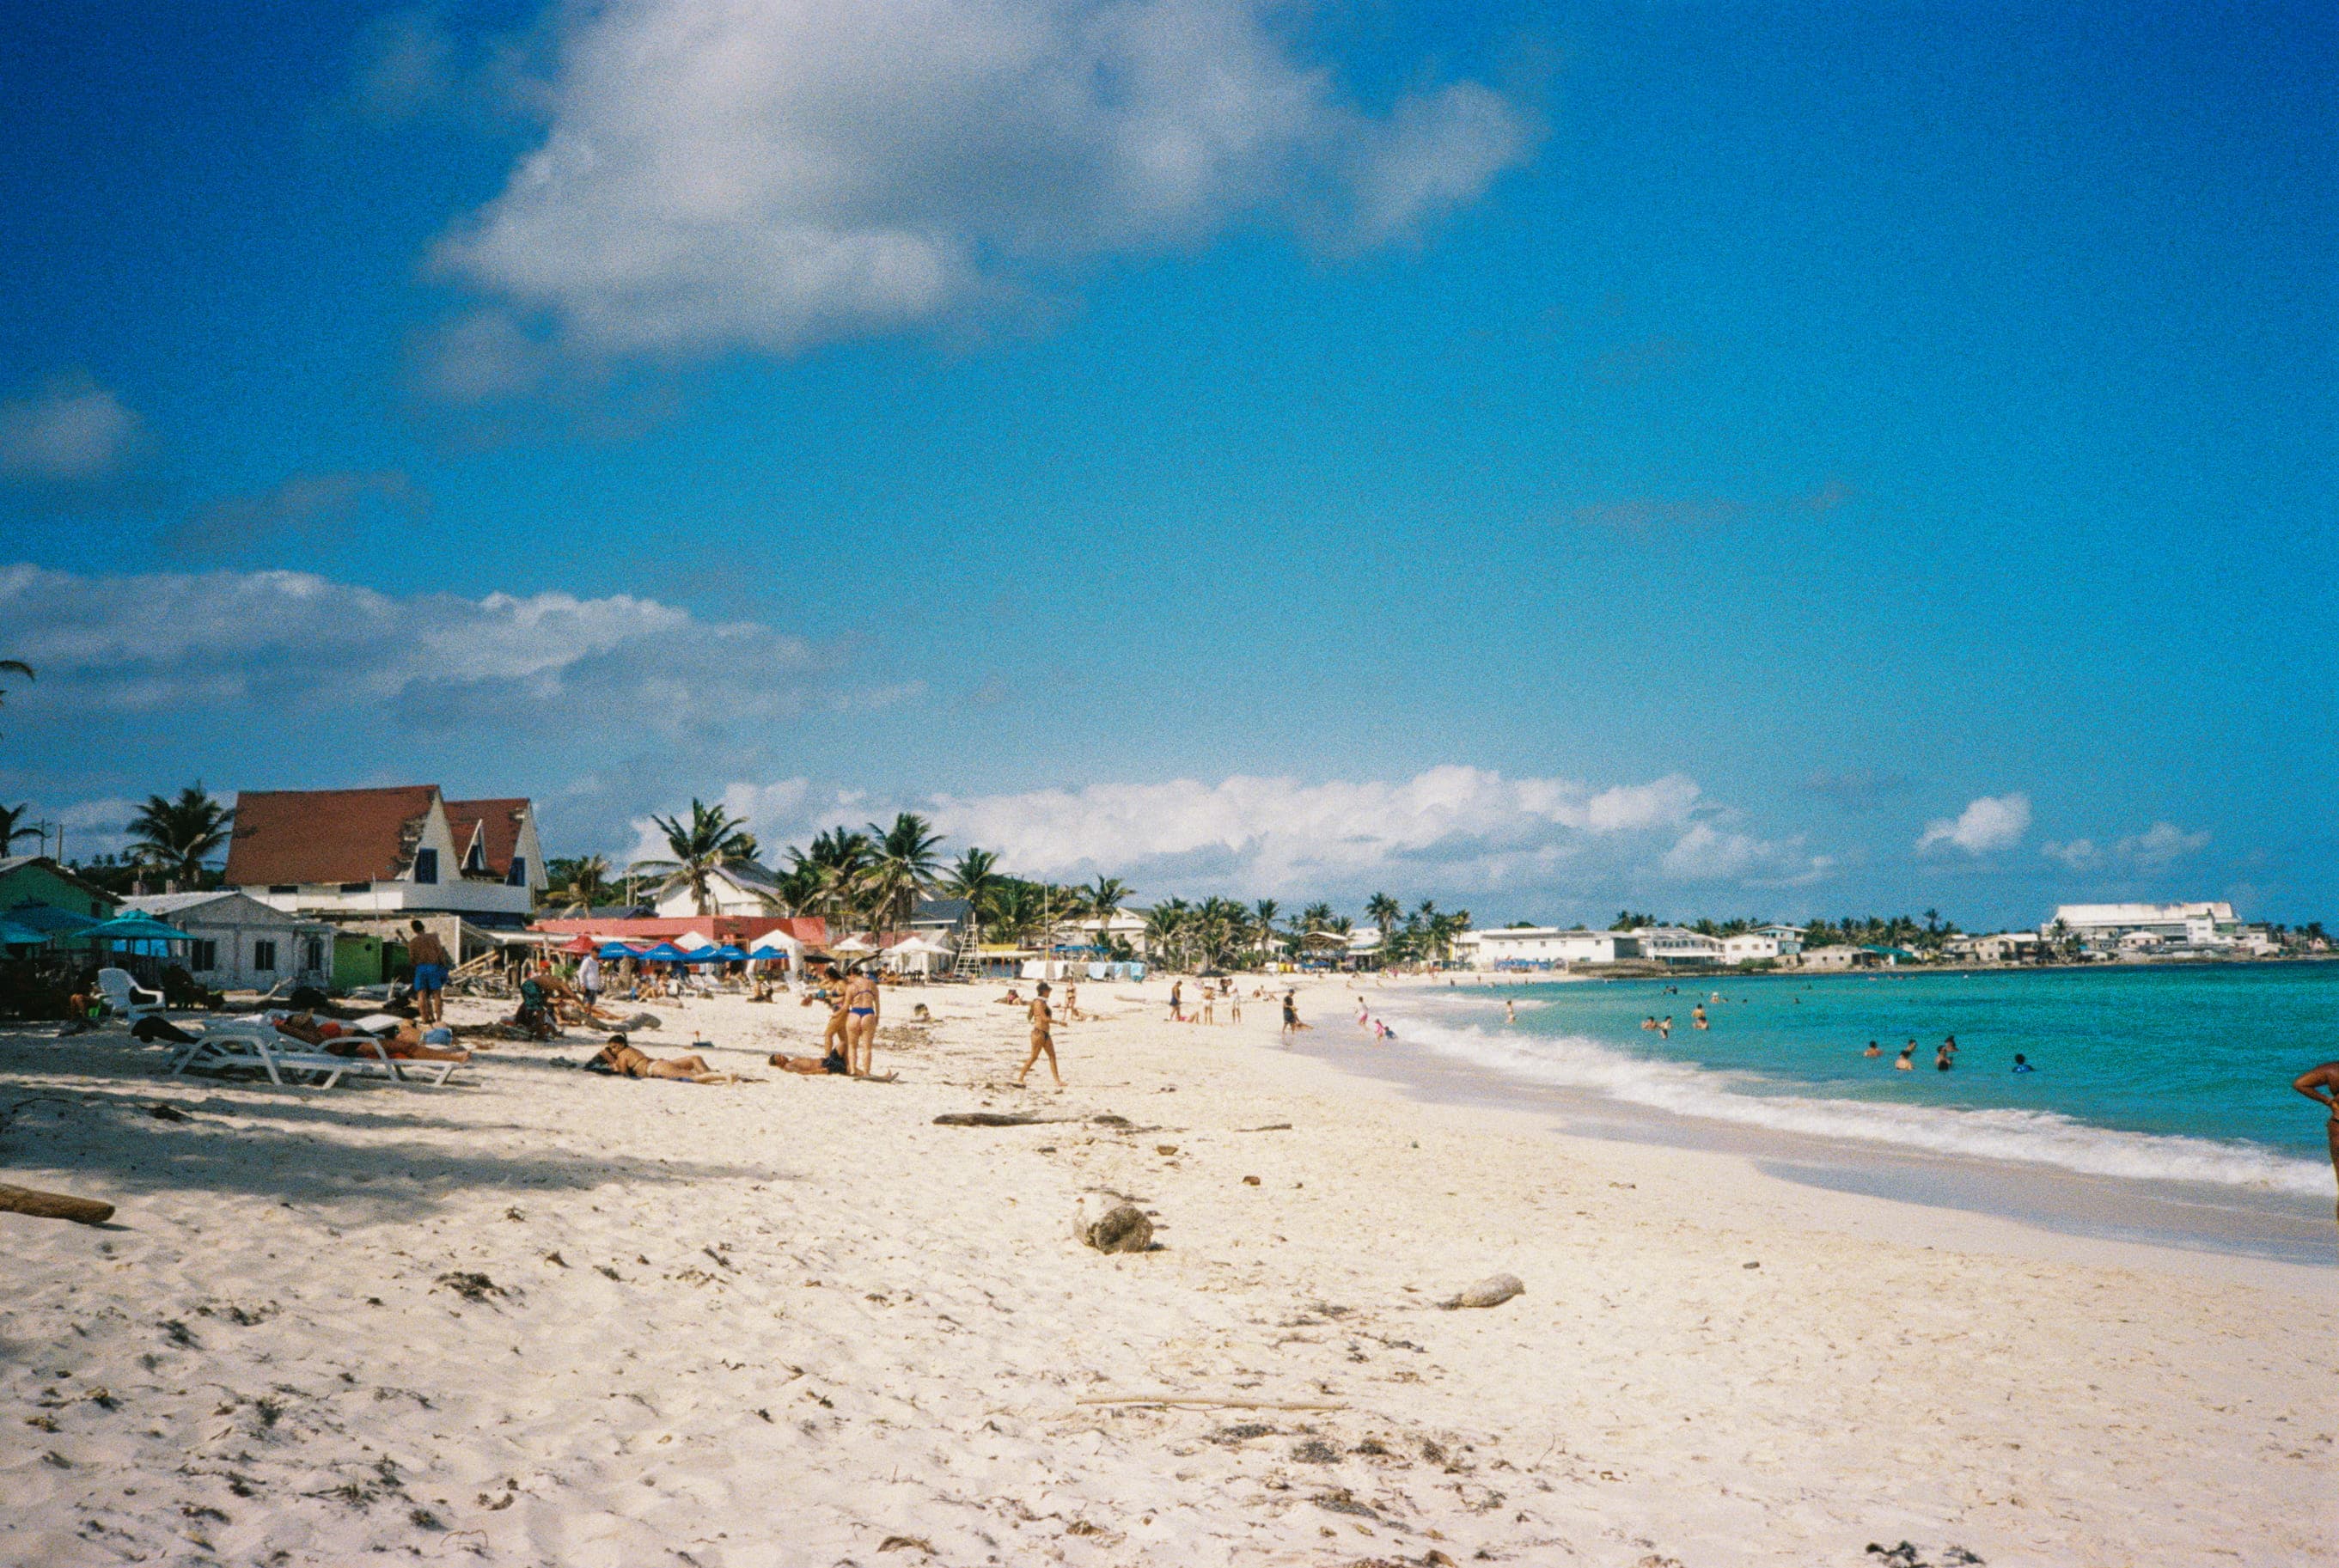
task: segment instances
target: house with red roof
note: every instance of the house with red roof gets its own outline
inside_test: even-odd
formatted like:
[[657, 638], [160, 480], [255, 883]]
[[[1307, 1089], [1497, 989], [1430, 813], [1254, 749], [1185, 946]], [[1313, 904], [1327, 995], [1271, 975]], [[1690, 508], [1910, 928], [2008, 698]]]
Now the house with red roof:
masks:
[[434, 784], [341, 790], [239, 792], [223, 883], [281, 910], [336, 920], [387, 919], [408, 914], [453, 914], [479, 926], [524, 925], [547, 879], [531, 801], [522, 797], [449, 801]]

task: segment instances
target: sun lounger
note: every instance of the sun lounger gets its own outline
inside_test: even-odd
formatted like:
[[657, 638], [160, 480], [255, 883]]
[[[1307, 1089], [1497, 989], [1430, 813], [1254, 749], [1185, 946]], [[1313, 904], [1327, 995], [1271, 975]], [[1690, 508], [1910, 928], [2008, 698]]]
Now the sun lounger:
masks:
[[285, 1073], [314, 1076], [314, 1087], [331, 1088], [345, 1076], [381, 1077], [399, 1083], [419, 1081], [433, 1087], [443, 1086], [459, 1062], [445, 1060], [410, 1060], [392, 1057], [380, 1040], [358, 1034], [343, 1037], [360, 1049], [360, 1054], [343, 1056], [283, 1033], [262, 1018], [207, 1023], [193, 1041], [175, 1048], [168, 1066], [169, 1076], [179, 1077], [189, 1071], [216, 1071], [237, 1068], [263, 1070], [272, 1083], [285, 1084]]
[[142, 1018], [163, 1013], [163, 993], [137, 986], [129, 972], [117, 967], [105, 967], [97, 971], [99, 991], [110, 1011], [133, 1022]]

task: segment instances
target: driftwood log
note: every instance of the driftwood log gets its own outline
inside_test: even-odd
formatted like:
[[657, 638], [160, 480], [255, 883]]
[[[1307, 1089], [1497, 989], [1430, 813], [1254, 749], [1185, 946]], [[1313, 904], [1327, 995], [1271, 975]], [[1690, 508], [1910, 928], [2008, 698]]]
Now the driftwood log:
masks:
[[0, 1183], [0, 1212], [15, 1212], [35, 1217], [62, 1218], [83, 1224], [102, 1224], [111, 1219], [116, 1210], [111, 1203], [7, 1185]]
[[933, 1119], [933, 1125], [958, 1127], [988, 1128], [1017, 1127], [1057, 1122], [1074, 1119], [1068, 1118], [990, 1112], [960, 1112], [939, 1115]]

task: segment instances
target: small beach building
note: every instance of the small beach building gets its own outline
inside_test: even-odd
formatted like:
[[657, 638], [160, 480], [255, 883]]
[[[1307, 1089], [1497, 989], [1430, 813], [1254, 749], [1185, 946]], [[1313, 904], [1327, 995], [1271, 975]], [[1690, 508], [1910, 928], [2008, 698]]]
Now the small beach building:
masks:
[[1594, 932], [1590, 930], [1533, 926], [1477, 929], [1457, 940], [1457, 952], [1466, 953], [1471, 968], [1485, 971], [1530, 971], [1564, 968], [1578, 964], [1599, 965], [1643, 956], [1637, 932]]
[[124, 901], [123, 908], [143, 913], [186, 933], [191, 940], [183, 961], [194, 981], [213, 990], [268, 989], [285, 980], [323, 987], [336, 982], [336, 928], [329, 922], [298, 917], [232, 889], [210, 892], [136, 896]]
[[117, 900], [48, 856], [34, 855], [0, 858], [0, 912], [25, 904], [63, 910], [94, 920], [109, 918], [117, 911]]
[[416, 914], [449, 914], [480, 927], [524, 926], [546, 880], [531, 803], [520, 798], [448, 803], [435, 784], [324, 791], [244, 791], [239, 794], [223, 883], [283, 912], [336, 922], [382, 922]]

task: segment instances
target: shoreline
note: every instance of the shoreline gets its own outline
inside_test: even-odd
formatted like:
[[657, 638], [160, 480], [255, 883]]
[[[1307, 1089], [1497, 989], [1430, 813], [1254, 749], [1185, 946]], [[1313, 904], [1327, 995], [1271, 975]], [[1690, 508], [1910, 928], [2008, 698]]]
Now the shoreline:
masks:
[[[1068, 1089], [1012, 1090], [1022, 1020], [990, 986], [888, 991], [878, 1084], [772, 1073], [761, 1054], [810, 1043], [818, 1010], [696, 1001], [637, 1038], [656, 1056], [693, 1048], [765, 1081], [721, 1087], [596, 1079], [573, 1069], [590, 1044], [498, 1045], [444, 1091], [352, 1083], [327, 1092], [155, 1079], [153, 1056], [119, 1037], [0, 1036], [14, 1114], [0, 1142], [8, 1178], [118, 1202], [106, 1230], [0, 1216], [17, 1288], [0, 1306], [0, 1406], [31, 1440], [0, 1455], [0, 1557], [70, 1565], [147, 1557], [340, 1563], [379, 1551], [610, 1568], [687, 1555], [704, 1568], [891, 1561], [1318, 1565], [1427, 1561], [1852, 1564], [1871, 1540], [1964, 1548], [1994, 1563], [2315, 1561], [2325, 1533], [2291, 1504], [2334, 1442], [2326, 1405], [2295, 1374], [2296, 1348], [2339, 1330], [2324, 1272], [2098, 1239], [1794, 1183], [1739, 1155], [1554, 1133], [1547, 1114], [1428, 1101], [1281, 1043], [1272, 1001], [1249, 1001], [1242, 1026], [1165, 1023], [1166, 983], [1081, 987], [1093, 1019], [1060, 1033]], [[1109, 1190], [1153, 1212], [1160, 1251], [1106, 1257], [1071, 1238], [1076, 1203]], [[1526, 1293], [1488, 1311], [1438, 1311], [1436, 1303], [1495, 1272], [1516, 1274]], [[1301, 1012], [1337, 1033], [1337, 987], [1303, 985]], [[1031, 1125], [949, 1128], [937, 1114], [1023, 1110]], [[912, 1001], [933, 1006], [931, 1029], [898, 1021]]]

